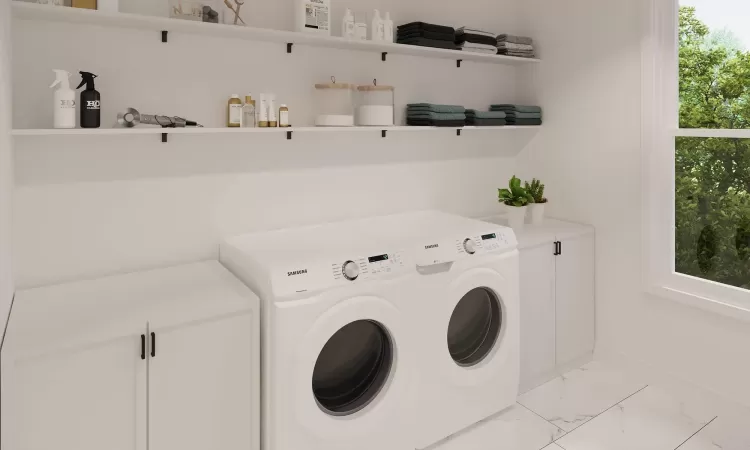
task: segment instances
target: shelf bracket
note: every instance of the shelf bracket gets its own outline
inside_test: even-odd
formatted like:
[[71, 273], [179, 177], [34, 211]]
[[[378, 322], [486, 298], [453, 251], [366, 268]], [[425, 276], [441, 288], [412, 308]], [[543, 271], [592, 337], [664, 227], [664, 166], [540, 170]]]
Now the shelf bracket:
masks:
[[387, 134], [387, 130], [382, 130], [381, 132], [381, 136], [382, 138], [386, 138]]
[[460, 68], [461, 67], [462, 59], [458, 59], [457, 62], [457, 68]]
[[382, 61], [386, 61], [387, 60], [387, 56], [388, 52], [382, 52], [381, 55], [381, 59]]
[[292, 138], [292, 133], [294, 132], [290, 131], [287, 131], [287, 140], [291, 140]]
[[166, 30], [162, 30], [161, 33], [161, 39], [162, 43], [167, 43], [168, 41], [168, 31]]
[[290, 54], [292, 53], [292, 49], [294, 44], [292, 43], [287, 43], [287, 53]]
[[456, 135], [458, 136], [462, 136], [461, 135], [462, 130], [461, 129], [457, 129], [456, 131]]
[[167, 143], [168, 141], [168, 133], [162, 133], [161, 135], [161, 139], [162, 143]]

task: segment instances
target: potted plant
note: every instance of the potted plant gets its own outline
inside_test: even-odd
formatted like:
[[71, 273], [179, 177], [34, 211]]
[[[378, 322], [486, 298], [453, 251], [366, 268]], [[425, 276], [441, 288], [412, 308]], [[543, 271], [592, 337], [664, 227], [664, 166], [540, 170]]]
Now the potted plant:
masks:
[[527, 205], [534, 202], [531, 196], [521, 184], [521, 180], [514, 175], [510, 180], [508, 189], [498, 189], [499, 201], [504, 203], [508, 208], [509, 213], [508, 220], [510, 227], [517, 230], [523, 229]]
[[525, 182], [525, 190], [530, 194], [534, 201], [529, 206], [531, 217], [531, 223], [534, 225], [539, 225], [543, 222], [545, 209], [545, 205], [548, 201], [544, 196], [545, 185], [541, 183], [541, 181], [534, 178], [531, 183]]

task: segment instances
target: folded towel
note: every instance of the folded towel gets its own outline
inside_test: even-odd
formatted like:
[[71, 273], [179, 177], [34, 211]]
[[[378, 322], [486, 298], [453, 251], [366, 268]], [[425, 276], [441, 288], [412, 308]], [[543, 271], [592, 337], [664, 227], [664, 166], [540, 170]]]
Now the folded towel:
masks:
[[496, 34], [478, 29], [463, 26], [455, 30], [457, 34], [471, 34], [487, 36], [496, 39]]
[[509, 104], [492, 104], [490, 107], [491, 112], [492, 111], [521, 112], [522, 113], [542, 113], [542, 108], [539, 106], [532, 106]]
[[418, 119], [407, 118], [407, 125], [412, 126], [426, 126], [449, 127], [463, 127], [465, 124], [464, 120], [440, 120]]
[[459, 48], [464, 49], [474, 49], [489, 50], [495, 53], [497, 49], [496, 48], [495, 46], [491, 45], [482, 44], [465, 42], [461, 44], [459, 44]]
[[470, 53], [475, 53], [489, 55], [496, 55], [498, 51], [494, 50], [493, 50], [478, 48], [464, 47], [460, 47], [459, 50]]
[[417, 103], [413, 104], [407, 104], [407, 112], [413, 111], [416, 112], [426, 112], [449, 113], [459, 113], [463, 114], [466, 110], [463, 106], [455, 105], [447, 105], [424, 103]]
[[471, 109], [467, 109], [465, 113], [468, 118], [495, 119], [505, 119], [507, 114], [503, 111], [483, 111]]
[[480, 126], [503, 126], [507, 124], [506, 119], [494, 119], [490, 118], [488, 119], [477, 118], [469, 119], [468, 117], [466, 121], [467, 125]]
[[424, 112], [407, 112], [407, 119], [416, 119], [453, 121], [458, 120], [464, 121], [467, 117], [462, 113], [446, 113]]
[[501, 34], [497, 36], [497, 41], [498, 43], [502, 42], [531, 45], [533, 44], [532, 38], [528, 37], [518, 36], [506, 34]]
[[419, 30], [415, 29], [407, 32], [397, 32], [397, 39], [404, 40], [414, 38], [424, 38], [428, 39], [446, 41], [455, 42], [455, 35], [452, 33], [441, 33], [424, 30]]
[[507, 118], [509, 119], [506, 119], [508, 125], [529, 126], [537, 126], [542, 125], [542, 119], [513, 119]]
[[523, 58], [531, 59], [535, 58], [535, 54], [533, 53], [516, 52], [504, 50], [498, 50], [497, 53], [499, 55], [503, 55], [512, 57]]
[[457, 44], [465, 42], [470, 42], [480, 44], [484, 44], [488, 45], [497, 46], [497, 42], [495, 38], [474, 34], [457, 34], [455, 39]]
[[534, 52], [534, 46], [532, 45], [523, 44], [507, 43], [503, 42], [496, 45], [498, 49], [504, 49], [516, 51], [525, 51]]
[[422, 22], [412, 22], [410, 23], [404, 24], [397, 27], [397, 31], [400, 32], [407, 30], [412, 30], [416, 29], [430, 31], [440, 33], [448, 33], [455, 34], [455, 29], [451, 27], [440, 25], [433, 24]]
[[402, 44], [445, 49], [450, 49], [454, 50], [458, 48], [453, 41], [449, 41], [428, 39], [423, 38], [419, 37], [421, 38], [397, 39], [397, 43]]

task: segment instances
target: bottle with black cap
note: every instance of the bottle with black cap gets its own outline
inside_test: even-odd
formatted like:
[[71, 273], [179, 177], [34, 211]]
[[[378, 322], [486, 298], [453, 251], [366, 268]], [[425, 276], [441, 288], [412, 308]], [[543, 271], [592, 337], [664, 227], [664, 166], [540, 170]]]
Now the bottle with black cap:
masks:
[[81, 128], [99, 128], [101, 123], [100, 102], [100, 93], [95, 90], [95, 86], [94, 79], [98, 76], [92, 73], [81, 71], [80, 73], [82, 80], [77, 89], [82, 87], [85, 83], [86, 87], [81, 93], [80, 100], [80, 124]]

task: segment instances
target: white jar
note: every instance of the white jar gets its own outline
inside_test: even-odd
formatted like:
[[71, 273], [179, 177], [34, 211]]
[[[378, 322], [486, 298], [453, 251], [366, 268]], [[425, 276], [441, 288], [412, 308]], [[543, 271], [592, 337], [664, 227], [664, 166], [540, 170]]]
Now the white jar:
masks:
[[357, 86], [347, 83], [337, 83], [333, 77], [331, 83], [317, 84], [315, 86], [316, 91], [315, 95], [316, 115], [315, 125], [323, 127], [349, 127], [354, 126], [354, 112], [353, 93]]
[[393, 86], [389, 86], [373, 84], [374, 85], [357, 86], [357, 106], [356, 123], [360, 126], [393, 126], [395, 121], [394, 117], [395, 89]]

